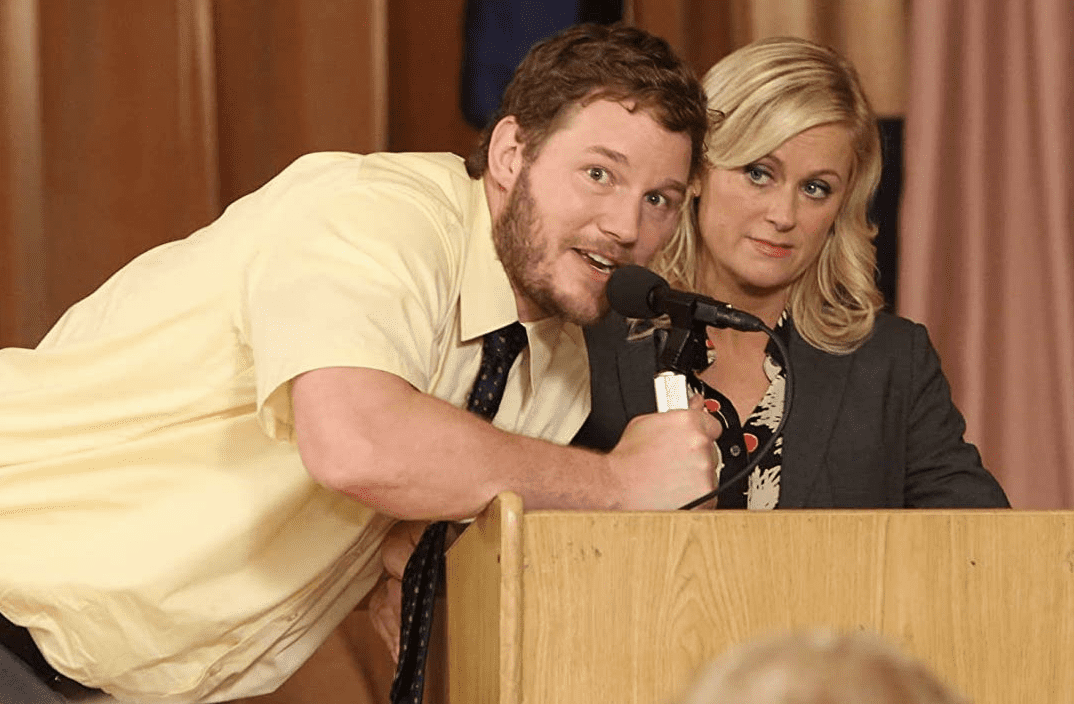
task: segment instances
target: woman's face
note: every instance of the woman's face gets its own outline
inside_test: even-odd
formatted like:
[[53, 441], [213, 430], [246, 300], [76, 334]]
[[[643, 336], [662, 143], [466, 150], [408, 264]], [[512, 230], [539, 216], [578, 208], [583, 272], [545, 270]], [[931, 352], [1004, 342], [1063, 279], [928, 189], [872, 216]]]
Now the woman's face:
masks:
[[703, 179], [698, 208], [698, 222], [703, 246], [701, 254], [702, 281], [706, 291], [740, 305], [750, 299], [778, 299], [781, 306], [785, 301], [788, 287], [816, 261], [846, 194], [853, 156], [851, 134], [845, 126], [833, 123], [812, 127], [791, 138], [767, 156], [738, 169], [709, 168]]

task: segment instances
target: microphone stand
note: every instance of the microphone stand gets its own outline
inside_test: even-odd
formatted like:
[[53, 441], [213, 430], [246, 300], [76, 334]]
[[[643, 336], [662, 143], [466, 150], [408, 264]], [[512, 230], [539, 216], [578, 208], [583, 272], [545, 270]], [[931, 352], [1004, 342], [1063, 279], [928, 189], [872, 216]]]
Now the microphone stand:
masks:
[[[688, 409], [688, 396], [686, 388], [686, 374], [703, 370], [708, 364], [706, 344], [707, 327], [730, 327], [725, 323], [707, 315], [707, 306], [692, 306], [685, 307], [673, 307], [667, 312], [672, 321], [665, 343], [658, 356], [658, 370], [654, 380], [658, 411]], [[689, 510], [707, 502], [754, 470], [762, 458], [768, 454], [779, 436], [790, 413], [793, 394], [793, 376], [788, 349], [773, 330], [762, 324], [761, 328], [776, 345], [783, 357], [785, 369], [785, 384], [783, 410], [780, 421], [773, 434], [742, 471], [722, 482], [712, 491], [682, 506], [679, 510]]]
[[657, 408], [660, 413], [670, 410], [682, 410], [688, 408], [688, 395], [685, 375], [690, 372], [701, 371], [707, 364], [706, 346], [704, 341], [706, 336], [705, 325], [701, 323], [694, 323], [689, 330], [673, 326], [668, 331], [658, 358], [656, 374], [654, 380]]

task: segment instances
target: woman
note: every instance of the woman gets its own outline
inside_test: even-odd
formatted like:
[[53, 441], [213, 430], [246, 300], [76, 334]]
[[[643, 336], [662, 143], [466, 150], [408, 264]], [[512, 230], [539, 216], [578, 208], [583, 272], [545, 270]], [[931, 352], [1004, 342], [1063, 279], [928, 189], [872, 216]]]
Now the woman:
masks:
[[923, 663], [909, 657], [893, 644], [876, 634], [860, 632], [840, 633], [824, 630], [808, 630], [767, 636], [733, 646], [704, 671], [685, 700], [685, 704], [903, 704], [966, 704], [966, 700], [949, 687]]
[[[883, 300], [875, 282], [874, 226], [867, 219], [867, 208], [880, 180], [881, 160], [877, 123], [852, 66], [832, 50], [798, 38], [774, 38], [758, 41], [729, 55], [709, 70], [704, 82], [713, 118], [707, 142], [708, 167], [673, 239], [651, 266], [675, 288], [700, 292], [757, 316], [787, 344], [794, 381], [792, 410], [779, 436], [754, 470], [719, 493], [721, 508], [830, 507], [1007, 507], [1005, 493], [982, 465], [976, 448], [961, 438], [965, 428], [924, 327], [881, 311]], [[722, 483], [743, 472], [774, 433], [782, 416], [787, 362], [764, 333], [708, 328], [709, 365], [689, 379], [725, 427], [717, 448]], [[627, 321], [614, 313], [587, 331], [592, 370], [593, 412], [574, 442], [603, 450], [613, 447], [630, 417], [655, 411], [652, 381], [661, 333], [648, 321]]]

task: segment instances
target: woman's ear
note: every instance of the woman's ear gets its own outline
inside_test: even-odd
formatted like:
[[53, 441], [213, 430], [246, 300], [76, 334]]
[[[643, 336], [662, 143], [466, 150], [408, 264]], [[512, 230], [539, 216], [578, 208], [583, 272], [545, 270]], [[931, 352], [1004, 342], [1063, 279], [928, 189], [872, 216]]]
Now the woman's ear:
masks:
[[487, 172], [494, 185], [501, 191], [510, 191], [522, 170], [524, 159], [523, 155], [524, 145], [520, 138], [520, 129], [515, 117], [510, 115], [501, 119], [494, 128], [490, 140], [487, 165]]

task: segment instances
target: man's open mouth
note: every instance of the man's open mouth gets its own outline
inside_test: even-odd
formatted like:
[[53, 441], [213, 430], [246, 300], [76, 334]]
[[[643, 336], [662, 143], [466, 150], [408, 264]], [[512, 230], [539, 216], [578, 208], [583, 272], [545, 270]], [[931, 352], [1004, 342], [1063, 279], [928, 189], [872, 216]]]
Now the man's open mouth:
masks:
[[604, 257], [598, 254], [581, 250], [576, 250], [581, 256], [589, 262], [592, 267], [605, 274], [610, 274], [617, 266], [615, 262]]

